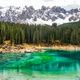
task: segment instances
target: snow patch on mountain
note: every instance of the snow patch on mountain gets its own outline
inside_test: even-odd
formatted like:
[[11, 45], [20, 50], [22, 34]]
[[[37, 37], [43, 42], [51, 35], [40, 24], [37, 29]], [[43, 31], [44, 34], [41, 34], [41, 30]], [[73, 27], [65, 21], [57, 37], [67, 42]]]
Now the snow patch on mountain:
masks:
[[17, 23], [24, 23], [28, 24], [26, 23], [33, 24], [43, 24], [41, 25], [45, 24], [52, 25], [52, 23], [56, 23], [61, 24], [69, 22], [72, 22], [80, 20], [80, 8], [78, 8], [67, 10], [61, 7], [56, 6], [50, 7], [52, 8], [43, 6], [42, 5], [41, 9], [37, 9], [37, 10], [33, 8], [33, 6], [26, 7], [28, 6], [22, 7], [24, 8], [11, 6], [9, 7], [0, 7], [0, 21], [5, 21]]

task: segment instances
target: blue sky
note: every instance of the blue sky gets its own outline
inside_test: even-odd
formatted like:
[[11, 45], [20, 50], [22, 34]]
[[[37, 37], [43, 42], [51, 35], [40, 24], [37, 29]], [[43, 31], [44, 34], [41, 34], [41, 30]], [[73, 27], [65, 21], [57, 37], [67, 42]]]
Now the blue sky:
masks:
[[7, 6], [21, 6], [22, 7], [26, 5], [28, 6], [32, 6], [37, 9], [38, 8], [39, 8], [43, 5], [52, 7], [53, 6], [61, 6], [74, 5], [75, 6], [76, 5], [80, 5], [80, 0], [0, 0], [0, 6], [6, 7]]

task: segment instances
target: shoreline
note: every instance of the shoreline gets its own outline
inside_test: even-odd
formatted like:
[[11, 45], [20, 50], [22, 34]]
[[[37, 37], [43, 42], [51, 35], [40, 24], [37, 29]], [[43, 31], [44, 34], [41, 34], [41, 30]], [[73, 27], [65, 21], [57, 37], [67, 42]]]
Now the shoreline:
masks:
[[79, 51], [80, 50], [80, 46], [74, 45], [53, 45], [49, 46], [41, 45], [27, 44], [17, 45], [3, 44], [5, 45], [0, 45], [0, 52], [3, 53], [24, 53], [33, 52], [37, 52], [44, 51], [46, 49], [61, 50], [72, 51]]

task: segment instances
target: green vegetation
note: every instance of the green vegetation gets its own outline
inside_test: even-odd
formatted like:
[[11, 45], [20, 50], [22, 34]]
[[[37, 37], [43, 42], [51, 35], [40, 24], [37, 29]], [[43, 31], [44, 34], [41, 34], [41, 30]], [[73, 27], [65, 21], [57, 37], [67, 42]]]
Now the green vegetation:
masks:
[[51, 25], [53, 26], [45, 25], [36, 25], [22, 24], [5, 22], [0, 22], [0, 44], [4, 43], [5, 40], [10, 40], [12, 45], [13, 43], [15, 44], [30, 43], [39, 44], [44, 43], [49, 44], [53, 44], [57, 42], [61, 44], [62, 43], [70, 44], [79, 45], [80, 43], [80, 20], [79, 22], [69, 23], [64, 24], [57, 26], [57, 24], [55, 23]]

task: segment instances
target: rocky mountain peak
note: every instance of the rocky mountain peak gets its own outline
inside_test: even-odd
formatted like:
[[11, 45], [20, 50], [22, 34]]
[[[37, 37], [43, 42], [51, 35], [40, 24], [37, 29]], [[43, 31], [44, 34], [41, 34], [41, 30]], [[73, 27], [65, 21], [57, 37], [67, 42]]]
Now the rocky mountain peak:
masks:
[[36, 24], [48, 24], [55, 23], [55, 22], [59, 24], [66, 23], [67, 22], [71, 22], [80, 20], [80, 8], [70, 9], [72, 10], [67, 10], [61, 7], [56, 6], [50, 7], [52, 8], [43, 6], [42, 5], [41, 9], [37, 9], [36, 11], [33, 7], [34, 6], [28, 6], [30, 7], [25, 6], [22, 8], [20, 7], [10, 6], [6, 8], [2, 7], [0, 7], [0, 21], [4, 21], [15, 22], [25, 23]]

